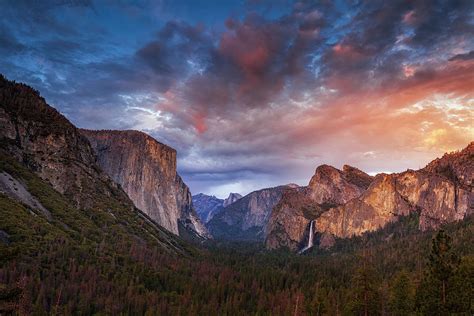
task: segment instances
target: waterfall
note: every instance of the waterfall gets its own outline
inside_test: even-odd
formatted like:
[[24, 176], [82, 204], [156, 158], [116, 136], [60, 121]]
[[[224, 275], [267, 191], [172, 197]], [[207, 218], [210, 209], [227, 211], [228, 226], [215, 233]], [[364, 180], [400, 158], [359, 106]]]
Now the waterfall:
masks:
[[308, 242], [307, 246], [300, 250], [299, 253], [300, 254], [304, 253], [304, 252], [313, 247], [314, 243], [314, 221], [313, 219], [310, 223], [310, 229], [308, 238]]
[[310, 232], [308, 242], [307, 249], [311, 248], [312, 247], [313, 247], [314, 234], [313, 229], [314, 224], [314, 220], [312, 220], [310, 224]]

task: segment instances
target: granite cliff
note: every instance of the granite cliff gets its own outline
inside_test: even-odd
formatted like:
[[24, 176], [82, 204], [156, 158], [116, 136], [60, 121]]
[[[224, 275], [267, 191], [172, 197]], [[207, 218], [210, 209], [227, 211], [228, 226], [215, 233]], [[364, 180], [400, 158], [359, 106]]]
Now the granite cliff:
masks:
[[226, 207], [230, 205], [238, 200], [242, 198], [242, 195], [241, 195], [237, 193], [230, 193], [228, 197], [223, 201], [223, 207]]
[[[163, 228], [159, 226], [133, 204], [127, 195], [100, 167], [97, 163], [95, 154], [87, 138], [82, 135], [79, 130], [54, 108], [50, 107], [37, 91], [25, 85], [9, 81], [0, 75], [0, 197], [4, 204], [11, 206], [2, 209], [2, 218], [0, 230], [4, 234], [23, 234], [23, 230], [17, 231], [14, 227], [26, 227], [33, 230], [30, 235], [17, 240], [41, 240], [52, 237], [41, 232], [49, 232], [69, 241], [72, 246], [77, 240], [81, 245], [103, 241], [109, 241], [114, 236], [116, 242], [132, 243], [137, 242], [150, 246], [155, 245], [168, 250], [179, 251], [183, 249], [181, 243]], [[17, 226], [8, 226], [10, 222], [15, 222]]]
[[93, 206], [92, 196], [97, 192], [109, 196], [113, 195], [124, 201], [129, 199], [118, 187], [100, 168], [96, 163], [96, 158], [87, 139], [80, 134], [79, 130], [54, 108], [50, 107], [37, 91], [25, 85], [12, 82], [0, 77], [0, 136], [2, 149], [33, 171], [57, 191], [71, 199], [78, 208], [85, 208]]
[[461, 151], [448, 154], [430, 163], [424, 168], [416, 171], [412, 170], [393, 174], [381, 174], [371, 177], [357, 169], [346, 166], [340, 171], [328, 166], [319, 167], [305, 190], [289, 192], [273, 210], [266, 235], [266, 246], [271, 249], [282, 247], [287, 247], [292, 250], [300, 249], [307, 239], [309, 223], [315, 219], [315, 232], [318, 236], [320, 247], [330, 247], [336, 238], [348, 238], [379, 229], [403, 216], [416, 212], [419, 216], [419, 230], [436, 228], [445, 223], [461, 220], [474, 212], [473, 176], [474, 172], [474, 142]]
[[281, 200], [273, 209], [266, 231], [266, 244], [267, 248], [272, 249], [286, 247], [292, 250], [296, 250], [300, 248], [308, 237], [309, 225], [311, 221], [329, 209], [336, 206], [341, 205], [359, 196], [367, 189], [373, 178], [356, 168], [345, 165], [342, 170], [326, 165], [321, 165], [316, 170], [307, 187], [296, 188], [286, 191]]
[[176, 235], [180, 235], [180, 229], [187, 229], [193, 231], [202, 237], [210, 237], [206, 229], [195, 212], [190, 191], [176, 171], [176, 151], [172, 148], [157, 141], [147, 134], [136, 131], [101, 131], [81, 130], [82, 134], [89, 140], [97, 157], [99, 166], [117, 183], [123, 188], [135, 205], [159, 224]]

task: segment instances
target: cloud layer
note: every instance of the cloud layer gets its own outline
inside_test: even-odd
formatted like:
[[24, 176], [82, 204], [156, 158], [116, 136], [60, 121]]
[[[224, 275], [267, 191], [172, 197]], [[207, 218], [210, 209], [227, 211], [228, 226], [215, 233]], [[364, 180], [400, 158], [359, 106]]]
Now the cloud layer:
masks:
[[420, 167], [443, 152], [461, 148], [474, 139], [474, 22], [472, 1], [425, 1], [351, 2], [277, 2], [253, 1], [243, 5], [231, 2], [211, 8], [203, 20], [198, 5], [164, 1], [131, 5], [83, 1], [68, 2], [46, 1], [32, 4], [24, 0], [2, 6], [0, 28], [0, 71], [12, 79], [27, 82], [42, 92], [50, 103], [64, 113], [79, 126], [89, 128], [141, 129], [176, 148], [179, 154], [179, 170], [194, 193], [203, 192], [225, 196], [229, 190], [244, 193], [263, 187], [291, 182], [306, 184], [318, 164], [327, 163], [339, 167], [346, 162], [370, 172], [395, 171]]

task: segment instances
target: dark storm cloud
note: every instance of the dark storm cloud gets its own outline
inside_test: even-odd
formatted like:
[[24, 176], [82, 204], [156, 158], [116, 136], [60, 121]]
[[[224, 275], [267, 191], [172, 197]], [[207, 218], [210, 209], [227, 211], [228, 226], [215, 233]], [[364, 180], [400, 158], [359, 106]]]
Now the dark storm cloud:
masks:
[[443, 1], [439, 0], [437, 1], [417, 1], [412, 4], [413, 10], [406, 18], [406, 22], [414, 26], [414, 35], [410, 41], [415, 45], [420, 45], [426, 48], [435, 46], [439, 41], [448, 39], [449, 37], [463, 35], [470, 36], [474, 35], [472, 13], [474, 10], [474, 1], [464, 0]]
[[[474, 47], [473, 1], [247, 1], [240, 12], [230, 8], [224, 15], [220, 6], [210, 6], [206, 16], [185, 9], [176, 14], [162, 9], [184, 4], [165, 0], [158, 3], [141, 2], [137, 5], [114, 2], [107, 5], [99, 1], [20, 1], [0, 6], [0, 51], [4, 57], [0, 62], [0, 71], [13, 79], [27, 82], [42, 92], [50, 103], [58, 108], [82, 128], [131, 128], [144, 130], [178, 150], [179, 169], [194, 191], [214, 190], [221, 185], [227, 190], [232, 183], [242, 190], [286, 182], [290, 179], [302, 179], [304, 184], [317, 163], [326, 162], [340, 164], [342, 157], [356, 161], [362, 157], [375, 157], [392, 150], [385, 147], [389, 138], [400, 151], [407, 148], [430, 148], [449, 133], [452, 145], [460, 143], [470, 113], [451, 109], [450, 116], [433, 105], [416, 114], [409, 106], [441, 93], [456, 95], [462, 104], [469, 98], [469, 74]], [[219, 26], [206, 24], [206, 18], [212, 17], [214, 10], [221, 14]], [[416, 144], [410, 141], [398, 143], [397, 134], [420, 141]], [[422, 121], [431, 122], [430, 129]]]
[[157, 39], [150, 42], [136, 52], [137, 59], [150, 67], [153, 71], [161, 80], [161, 85], [156, 88], [162, 91], [166, 91], [172, 84], [176, 80], [185, 75], [189, 68], [189, 62], [190, 58], [207, 58], [212, 48], [212, 40], [202, 27], [196, 26], [195, 27], [179, 21], [170, 21], [158, 32]]
[[466, 61], [466, 60], [470, 60], [474, 59], [474, 51], [470, 51], [469, 53], [462, 54], [458, 54], [450, 58], [449, 61], [463, 60]]
[[[242, 21], [231, 19], [226, 20], [227, 30], [217, 36], [200, 27], [192, 27], [181, 22], [168, 23], [159, 33], [158, 39], [138, 50], [137, 56], [154, 70], [157, 75], [168, 78], [168, 82], [161, 89], [171, 89], [177, 77], [190, 73], [185, 86], [180, 88], [181, 107], [186, 107], [188, 111], [174, 112], [175, 118], [187, 124], [194, 125], [199, 132], [207, 130], [200, 122], [210, 116], [222, 116], [231, 117], [243, 109], [264, 108], [271, 102], [276, 101], [286, 90], [293, 80], [300, 76], [305, 76], [306, 80], [301, 80], [300, 88], [314, 80], [306, 67], [311, 58], [310, 54], [320, 43], [318, 28], [324, 24], [323, 18], [316, 10], [303, 14], [287, 16], [275, 21], [269, 21], [256, 14], [250, 14]], [[169, 110], [169, 104], [157, 107], [162, 110]], [[195, 64], [198, 69], [190, 70], [189, 64]]]
[[21, 51], [25, 49], [25, 45], [24, 45], [13, 35], [11, 30], [3, 23], [0, 22], [0, 51], [4, 54], [9, 54], [7, 55], [14, 54], [22, 52]]
[[81, 10], [93, 9], [93, 5], [91, 1], [87, 0], [47, 0], [39, 1], [17, 0], [15, 1], [5, 1], [2, 5], [2, 17], [8, 19], [16, 28], [20, 28], [29, 35], [35, 35], [44, 32], [53, 31], [55, 34], [63, 36], [74, 36], [78, 34], [78, 31], [73, 24], [62, 22], [55, 13], [58, 9], [65, 9], [78, 10], [79, 15]]

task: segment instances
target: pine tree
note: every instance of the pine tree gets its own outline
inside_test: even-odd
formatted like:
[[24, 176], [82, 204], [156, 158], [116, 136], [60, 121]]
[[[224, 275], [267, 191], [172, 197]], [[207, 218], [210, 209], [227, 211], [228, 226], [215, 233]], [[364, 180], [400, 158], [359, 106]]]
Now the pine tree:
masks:
[[450, 295], [448, 300], [451, 311], [459, 314], [474, 315], [474, 256], [469, 256], [463, 258], [456, 272], [450, 281]]
[[458, 257], [453, 251], [451, 245], [451, 237], [446, 234], [444, 230], [439, 230], [432, 242], [432, 249], [429, 258], [428, 272], [422, 281], [417, 294], [417, 304], [422, 313], [433, 315], [444, 315], [450, 312], [452, 299], [450, 297], [450, 282], [453, 276], [456, 272], [460, 261]]
[[441, 285], [441, 302], [444, 307], [447, 303], [448, 282], [459, 264], [459, 259], [451, 248], [451, 237], [444, 232], [444, 230], [440, 230], [433, 240], [432, 249], [429, 259], [430, 274], [434, 279], [439, 281]]
[[408, 315], [413, 312], [414, 298], [413, 287], [408, 274], [404, 271], [401, 271], [396, 277], [393, 285], [391, 289], [390, 307], [393, 315], [398, 316], [403, 316]]
[[376, 271], [372, 267], [366, 266], [364, 263], [364, 266], [358, 269], [353, 279], [352, 283], [353, 287], [352, 292], [352, 299], [346, 308], [346, 314], [355, 315], [362, 315], [366, 316], [371, 315], [380, 315], [379, 296], [380, 296], [379, 289], [379, 284]]

